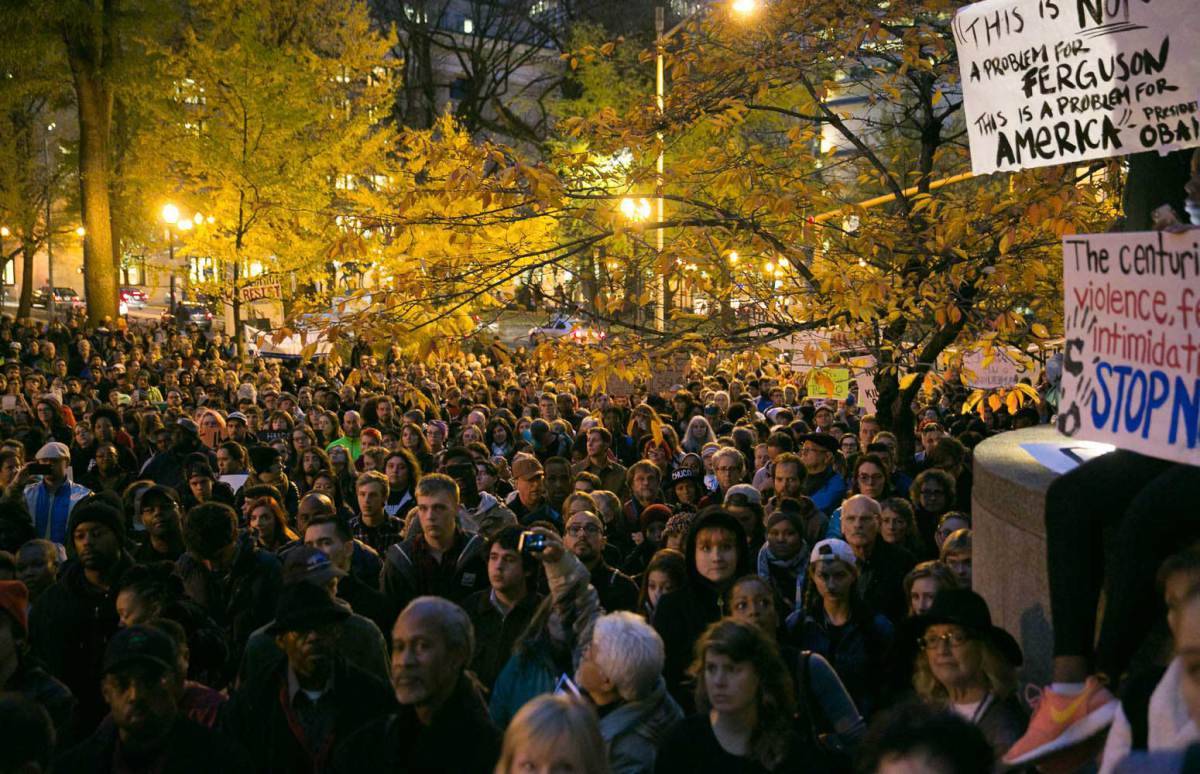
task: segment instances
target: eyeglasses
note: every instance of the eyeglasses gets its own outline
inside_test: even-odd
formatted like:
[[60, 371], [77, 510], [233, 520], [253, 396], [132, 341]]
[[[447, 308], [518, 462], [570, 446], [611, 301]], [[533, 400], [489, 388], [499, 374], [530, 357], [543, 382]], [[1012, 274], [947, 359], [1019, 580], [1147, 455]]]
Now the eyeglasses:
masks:
[[962, 646], [973, 638], [968, 634], [964, 632], [950, 632], [945, 634], [937, 636], [924, 636], [918, 640], [918, 644], [926, 651], [938, 651], [943, 644], [949, 644], [951, 648], [958, 648]]
[[594, 524], [588, 524], [584, 525], [571, 525], [566, 528], [566, 533], [572, 536], [581, 536], [586, 533], [588, 535], [597, 535], [601, 533], [601, 528]]

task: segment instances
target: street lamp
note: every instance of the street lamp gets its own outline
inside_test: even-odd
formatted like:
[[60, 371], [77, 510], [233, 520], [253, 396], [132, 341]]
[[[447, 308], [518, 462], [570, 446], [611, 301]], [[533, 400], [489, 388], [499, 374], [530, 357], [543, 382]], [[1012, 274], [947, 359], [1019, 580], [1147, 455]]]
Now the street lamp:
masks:
[[635, 222], [641, 222], [647, 220], [651, 213], [651, 204], [647, 199], [643, 198], [634, 199], [628, 197], [621, 199], [620, 206], [620, 212], [629, 220]]
[[[656, 93], [656, 103], [660, 126], [665, 112], [665, 91], [664, 78], [666, 42], [688, 23], [704, 6], [700, 6], [665, 33], [665, 8], [661, 5], [655, 7]], [[656, 132], [657, 148], [655, 191], [657, 220], [660, 226], [656, 231], [656, 250], [660, 260], [664, 247], [664, 233], [661, 225], [664, 220], [664, 138], [661, 128]], [[666, 285], [663, 277], [656, 275], [657, 295], [655, 317], [655, 327], [661, 331], [665, 326]], [[757, 9], [759, 0], [732, 0], [730, 8], [735, 15], [744, 17], [753, 14]]]
[[163, 206], [161, 213], [161, 218], [166, 225], [168, 237], [168, 262], [170, 274], [170, 288], [169, 305], [170, 313], [174, 318], [176, 311], [176, 278], [174, 248], [175, 228], [180, 220], [180, 214], [177, 206], [170, 203]]
[[[44, 135], [43, 156], [45, 171], [45, 226], [49, 295], [47, 301], [47, 307], [50, 321], [53, 322], [56, 314], [55, 291], [53, 275], [52, 242], [53, 233], [51, 226], [51, 174], [48, 147], [50, 135], [56, 128], [56, 122], [51, 122], [47, 127]], [[24, 281], [31, 282], [33, 277], [27, 277]]]
[[7, 254], [4, 247], [4, 240], [11, 235], [10, 229], [6, 226], [0, 226], [0, 311], [5, 305], [6, 285], [5, 279], [8, 262]]

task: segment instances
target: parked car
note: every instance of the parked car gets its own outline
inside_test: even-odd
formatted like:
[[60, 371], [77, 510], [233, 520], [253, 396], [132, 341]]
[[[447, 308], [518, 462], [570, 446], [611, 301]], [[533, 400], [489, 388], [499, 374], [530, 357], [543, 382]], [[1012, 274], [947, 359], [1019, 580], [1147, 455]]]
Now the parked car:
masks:
[[528, 335], [530, 343], [535, 345], [544, 340], [569, 337], [574, 341], [581, 343], [596, 343], [604, 340], [607, 335], [605, 331], [578, 318], [560, 314], [556, 314], [545, 324], [531, 328]]
[[211, 310], [202, 305], [193, 303], [178, 303], [176, 307], [175, 320], [181, 324], [193, 324], [206, 329], [211, 328], [214, 316]]
[[119, 289], [120, 301], [125, 304], [128, 308], [140, 309], [145, 307], [148, 302], [147, 294], [139, 288], [126, 286]]
[[[67, 287], [54, 287], [54, 303], [57, 310], [68, 309], [72, 310], [81, 309], [85, 306], [85, 302], [74, 289]], [[32, 306], [36, 308], [47, 308], [50, 297], [50, 287], [44, 287], [34, 293]]]

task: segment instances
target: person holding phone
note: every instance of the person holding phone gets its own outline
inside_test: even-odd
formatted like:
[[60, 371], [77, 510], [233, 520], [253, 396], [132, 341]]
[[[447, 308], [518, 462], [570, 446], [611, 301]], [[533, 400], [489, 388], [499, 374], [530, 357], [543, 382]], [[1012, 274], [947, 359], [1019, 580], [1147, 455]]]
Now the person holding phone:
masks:
[[92, 493], [87, 487], [74, 483], [69, 476], [70, 451], [66, 445], [59, 442], [51, 442], [44, 445], [37, 453], [34, 462], [24, 465], [17, 480], [28, 479], [40, 474], [41, 480], [24, 486], [24, 496], [27, 508], [32, 516], [37, 536], [63, 545], [67, 537], [67, 524], [71, 512], [77, 504]]

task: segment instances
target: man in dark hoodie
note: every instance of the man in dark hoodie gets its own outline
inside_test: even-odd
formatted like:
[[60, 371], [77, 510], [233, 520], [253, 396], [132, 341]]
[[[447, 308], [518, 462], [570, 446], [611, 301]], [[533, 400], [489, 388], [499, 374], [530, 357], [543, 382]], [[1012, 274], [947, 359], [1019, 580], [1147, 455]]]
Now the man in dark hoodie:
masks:
[[121, 575], [133, 565], [133, 560], [124, 550], [124, 524], [121, 512], [105, 499], [94, 497], [80, 503], [71, 513], [68, 530], [76, 561], [66, 565], [57, 582], [40, 596], [30, 615], [30, 641], [35, 653], [51, 673], [66, 685], [78, 701], [76, 716], [76, 739], [90, 734], [108, 710], [100, 692], [101, 662], [108, 642], [118, 629], [119, 620], [116, 608], [116, 584]]
[[685, 672], [691, 661], [695, 642], [708, 625], [720, 619], [726, 613], [724, 596], [737, 578], [751, 571], [752, 565], [743, 526], [734, 516], [722, 508], [714, 506], [701, 511], [689, 530], [685, 554], [688, 572], [688, 585], [661, 597], [654, 611], [653, 624], [664, 642], [666, 656], [663, 674], [669, 690], [687, 713], [694, 703], [690, 684], [685, 684]]
[[189, 511], [184, 530], [184, 539], [188, 550], [176, 561], [176, 574], [181, 578], [187, 595], [204, 609], [225, 632], [232, 649], [232, 667], [239, 663], [247, 640], [252, 632], [272, 620], [282, 582], [281, 564], [273, 554], [257, 549], [250, 535], [237, 531], [237, 514], [230, 506], [209, 501]]

